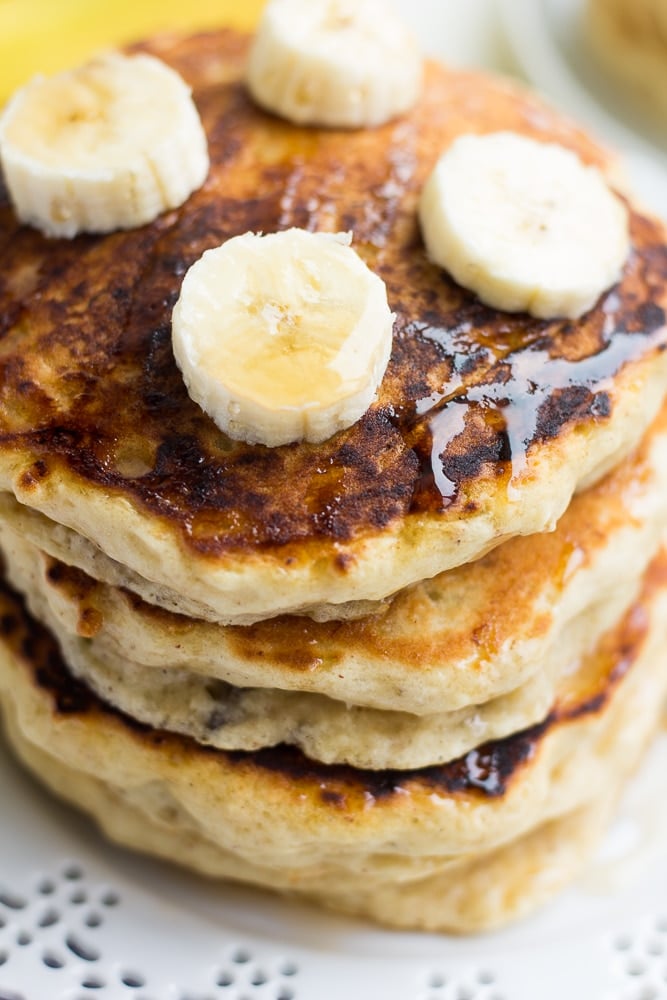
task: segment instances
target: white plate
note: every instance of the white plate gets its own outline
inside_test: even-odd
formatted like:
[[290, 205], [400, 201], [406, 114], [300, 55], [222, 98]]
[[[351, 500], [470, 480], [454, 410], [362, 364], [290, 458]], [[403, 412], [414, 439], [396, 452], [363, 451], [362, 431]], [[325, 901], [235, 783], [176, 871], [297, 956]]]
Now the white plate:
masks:
[[[85, 820], [49, 798], [10, 761], [0, 744], [0, 1000], [279, 1000], [667, 1000], [667, 804], [664, 793], [667, 735], [656, 747], [625, 802], [622, 814], [584, 880], [536, 917], [506, 932], [465, 939], [384, 932], [253, 891], [209, 884], [168, 867], [109, 847]], [[428, 47], [455, 62], [487, 62], [491, 45], [491, 2], [482, 0], [400, 0]], [[529, 0], [521, 6], [529, 11], [538, 0]]]
[[584, 0], [499, 0], [505, 33], [515, 63], [523, 76], [562, 107], [619, 149], [625, 157], [631, 180], [639, 196], [658, 213], [667, 218], [667, 146], [654, 129], [638, 116], [620, 88], [598, 67], [588, 48], [582, 26], [582, 9]]

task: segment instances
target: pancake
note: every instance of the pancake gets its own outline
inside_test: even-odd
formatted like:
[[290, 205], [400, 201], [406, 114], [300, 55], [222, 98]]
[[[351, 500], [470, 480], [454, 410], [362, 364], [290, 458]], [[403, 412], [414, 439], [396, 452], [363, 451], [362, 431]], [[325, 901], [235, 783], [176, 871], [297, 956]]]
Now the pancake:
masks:
[[328, 908], [370, 918], [386, 926], [462, 933], [489, 930], [526, 915], [543, 904], [577, 874], [585, 864], [609, 820], [613, 801], [607, 796], [545, 824], [490, 853], [454, 861], [424, 878], [397, 882], [376, 880], [363, 891], [359, 890], [360, 874], [339, 872], [314, 891], [295, 890], [279, 871], [263, 868], [261, 864], [244, 861], [206, 839], [181, 817], [179, 810], [164, 802], [161, 809], [136, 799], [129, 801], [121, 789], [112, 788], [92, 775], [75, 770], [27, 741], [15, 726], [11, 726], [11, 742], [21, 761], [57, 794], [88, 813], [111, 840], [150, 855], [185, 864], [206, 877], [239, 881], [313, 899]]
[[532, 677], [513, 691], [477, 706], [419, 716], [403, 712], [357, 707], [324, 696], [262, 688], [241, 688], [165, 666], [149, 670], [97, 645], [95, 638], [83, 638], [68, 632], [50, 608], [45, 590], [51, 570], [64, 568], [47, 560], [41, 572], [39, 551], [5, 532], [2, 540], [9, 582], [26, 598], [31, 613], [52, 632], [73, 676], [87, 684], [100, 698], [143, 724], [193, 737], [198, 743], [222, 749], [254, 750], [283, 743], [299, 747], [308, 757], [327, 763], [345, 763], [365, 769], [415, 768], [448, 761], [472, 750], [481, 743], [500, 738], [543, 721], [554, 702], [559, 684], [569, 685], [569, 677], [584, 654], [618, 618], [636, 596], [636, 581], [622, 576], [611, 599], [585, 609], [562, 629], [548, 664], [537, 664]]
[[[544, 322], [487, 308], [427, 261], [414, 214], [420, 189], [439, 155], [458, 134], [509, 129], [571, 147], [585, 161], [612, 170], [613, 162], [586, 135], [524, 91], [481, 75], [427, 67], [423, 97], [410, 115], [377, 129], [343, 132], [296, 128], [254, 108], [241, 82], [248, 40], [228, 32], [184, 39], [164, 38], [144, 46], [174, 66], [191, 85], [209, 138], [212, 166], [207, 183], [181, 208], [138, 230], [57, 242], [18, 224], [4, 196], [0, 200], [0, 488], [74, 532], [130, 571], [184, 598], [176, 610], [203, 609], [219, 622], [250, 621], [310, 608], [331, 616], [351, 602], [380, 600], [402, 588], [478, 557], [508, 537], [550, 529], [577, 491], [599, 478], [635, 446], [661, 404], [667, 381], [666, 352], [667, 250], [661, 225], [637, 211], [631, 213], [632, 250], [621, 279], [582, 320]], [[293, 227], [352, 232], [358, 253], [385, 280], [396, 319], [392, 357], [376, 401], [357, 424], [318, 446], [299, 444], [270, 449], [230, 442], [188, 397], [170, 348], [170, 316], [185, 270], [204, 250], [240, 233]]]
[[[636, 518], [632, 526], [623, 502], [623, 529], [609, 537], [601, 533], [599, 524], [587, 522], [587, 532], [613, 554], [615, 563], [598, 559], [597, 573], [587, 575], [588, 592], [579, 586], [571, 615], [554, 614], [559, 621], [547, 659], [534, 662], [529, 678], [508, 692], [484, 702], [456, 709], [420, 715], [351, 705], [343, 692], [339, 698], [268, 688], [237, 687], [202, 675], [170, 667], [168, 658], [175, 634], [167, 627], [162, 636], [164, 655], [159, 667], [135, 663], [93, 634], [106, 613], [105, 601], [131, 605], [131, 597], [113, 593], [44, 554], [4, 527], [0, 541], [10, 583], [26, 597], [31, 613], [54, 634], [72, 673], [107, 702], [144, 724], [192, 736], [197, 742], [222, 749], [254, 750], [283, 742], [301, 748], [308, 757], [327, 763], [347, 763], [362, 768], [415, 768], [448, 761], [486, 742], [542, 722], [576, 665], [635, 599], [643, 570], [659, 547], [667, 517], [667, 436], [656, 432], [644, 455], [653, 459], [652, 474], [645, 476], [637, 492], [639, 457], [632, 463], [633, 475], [625, 478], [624, 496], [631, 496]], [[453, 670], [445, 640], [442, 644], [441, 668]], [[563, 533], [573, 546], [572, 516]], [[537, 563], [549, 572], [550, 566], [539, 559], [539, 544], [545, 536], [537, 536]], [[89, 591], [102, 590], [97, 609]], [[539, 590], [532, 595], [536, 609], [543, 603]], [[590, 511], [593, 506], [583, 494], [579, 504]], [[506, 575], [495, 573], [497, 585], [506, 585]], [[410, 620], [418, 631], [424, 623], [416, 616]], [[345, 625], [339, 626], [339, 641], [345, 642]], [[585, 552], [579, 547], [577, 558], [581, 568]], [[81, 606], [64, 604], [77, 596]], [[612, 491], [610, 504], [620, 494]], [[623, 480], [622, 469], [613, 478]], [[478, 567], [466, 567], [470, 575]]]
[[[250, 627], [221, 627], [163, 612], [121, 588], [101, 584], [89, 575], [36, 551], [34, 546], [69, 561], [74, 550], [62, 544], [62, 530], [9, 498], [0, 503], [0, 529], [16, 588], [48, 603], [54, 630], [82, 637], [90, 656], [133, 674], [147, 688], [155, 671], [181, 671], [245, 688], [296, 691], [373, 709], [422, 715], [459, 712], [459, 735], [448, 725], [452, 741], [473, 736], [462, 719], [472, 719], [480, 740], [492, 738], [481, 726], [489, 713], [460, 712], [511, 693], [530, 682], [535, 702], [532, 706], [524, 693], [518, 700], [526, 726], [544, 713], [546, 691], [571, 656], [563, 643], [563, 634], [582, 618], [591, 644], [615, 622], [633, 598], [642, 573], [658, 547], [667, 517], [667, 411], [662, 413], [637, 453], [595, 486], [575, 498], [554, 532], [510, 540], [476, 563], [450, 571], [398, 595], [385, 614], [356, 622], [316, 624], [304, 618], [284, 616]], [[264, 725], [280, 726], [288, 701]], [[347, 727], [348, 753], [360, 751], [353, 734]], [[248, 697], [263, 712], [261, 690]], [[94, 576], [104, 569], [95, 561], [89, 567]], [[517, 698], [509, 699], [516, 720]], [[401, 745], [396, 732], [392, 753]], [[388, 753], [384, 727], [382, 741]]]
[[577, 671], [542, 724], [476, 750], [449, 764], [410, 771], [372, 771], [315, 763], [293, 748], [231, 753], [201, 747], [192, 740], [143, 726], [109, 706], [71, 676], [50, 633], [29, 617], [16, 597], [4, 590], [0, 608], [1, 655], [0, 686], [3, 706], [24, 738], [74, 770], [92, 776], [144, 810], [158, 810], [166, 823], [173, 814], [206, 840], [248, 863], [279, 871], [282, 884], [306, 892], [320, 892], [338, 872], [362, 875], [360, 891], [374, 882], [418, 880], [472, 854], [491, 852], [545, 823], [589, 803], [593, 788], [601, 795], [615, 791], [634, 767], [659, 718], [667, 680], [662, 659], [667, 628], [667, 557], [664, 553], [648, 571], [641, 597], [616, 628], [607, 633]]

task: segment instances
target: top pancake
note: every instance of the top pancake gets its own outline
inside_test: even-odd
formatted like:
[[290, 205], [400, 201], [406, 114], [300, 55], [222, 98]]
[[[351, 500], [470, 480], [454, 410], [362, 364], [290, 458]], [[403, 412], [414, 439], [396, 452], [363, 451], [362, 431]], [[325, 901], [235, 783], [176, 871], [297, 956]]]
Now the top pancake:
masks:
[[[182, 207], [135, 231], [56, 242], [18, 224], [5, 199], [0, 205], [0, 487], [90, 539], [107, 554], [150, 580], [165, 584], [207, 608], [220, 621], [254, 620], [280, 613], [383, 598], [401, 587], [477, 557], [508, 536], [552, 527], [576, 489], [599, 476], [633, 446], [657, 410], [667, 383], [666, 353], [667, 251], [661, 226], [635, 212], [632, 217], [632, 250], [622, 280], [580, 321], [544, 322], [487, 309], [427, 261], [414, 214], [419, 191], [439, 155], [459, 133], [510, 129], [572, 147], [585, 161], [610, 166], [608, 159], [585, 135], [536, 100], [503, 82], [428, 66], [422, 101], [409, 116], [375, 130], [344, 132], [296, 128], [256, 110], [240, 82], [248, 41], [230, 32], [181, 39], [163, 38], [144, 47], [176, 67], [191, 84], [209, 137], [212, 166], [208, 182]], [[353, 231], [356, 250], [387, 283], [390, 306], [397, 315], [392, 358], [375, 404], [356, 425], [318, 446], [298, 444], [272, 449], [229, 441], [188, 397], [170, 350], [170, 317], [185, 271], [204, 250], [246, 230], [270, 231], [291, 227]]]

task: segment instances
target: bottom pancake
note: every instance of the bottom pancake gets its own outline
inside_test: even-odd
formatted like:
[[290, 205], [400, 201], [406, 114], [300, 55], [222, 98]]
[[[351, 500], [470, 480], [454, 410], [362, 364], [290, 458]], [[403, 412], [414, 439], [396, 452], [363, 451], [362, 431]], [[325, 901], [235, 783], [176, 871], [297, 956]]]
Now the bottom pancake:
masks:
[[50, 633], [29, 617], [19, 599], [7, 590], [0, 592], [0, 690], [11, 739], [30, 767], [63, 797], [80, 805], [118, 840], [206, 872], [293, 892], [390, 924], [448, 930], [464, 930], [496, 925], [535, 906], [581, 863], [597, 833], [593, 828], [619, 793], [657, 725], [667, 682], [663, 656], [667, 629], [667, 559], [663, 554], [648, 571], [640, 599], [581, 663], [544, 723], [473, 751], [448, 764], [409, 771], [370, 771], [313, 762], [293, 748], [231, 753], [203, 747], [188, 738], [148, 728], [104, 703], [70, 674]]
[[615, 799], [611, 795], [593, 800], [588, 805], [547, 823], [488, 854], [455, 860], [425, 877], [412, 881], [373, 879], [371, 886], [355, 872], [351, 875], [342, 871], [333, 873], [316, 888], [300, 890], [288, 882], [283, 872], [241, 861], [238, 856], [220, 848], [183, 822], [178, 809], [163, 802], [162, 808], [127, 800], [120, 789], [115, 789], [91, 775], [70, 768], [32, 744], [10, 722], [9, 739], [22, 762], [54, 792], [92, 816], [110, 840], [150, 855], [185, 865], [206, 877], [239, 881], [312, 900], [332, 910], [370, 918], [385, 926], [462, 933], [493, 929], [525, 915], [546, 902], [581, 870], [609, 821]]

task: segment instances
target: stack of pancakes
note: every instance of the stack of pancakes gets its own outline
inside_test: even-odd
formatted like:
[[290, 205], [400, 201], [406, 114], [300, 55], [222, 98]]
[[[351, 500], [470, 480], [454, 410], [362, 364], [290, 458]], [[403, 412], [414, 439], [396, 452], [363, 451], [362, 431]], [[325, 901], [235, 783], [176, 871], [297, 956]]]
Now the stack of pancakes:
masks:
[[[203, 872], [299, 893], [330, 906], [400, 926], [466, 930], [495, 925], [534, 907], [581, 866], [656, 726], [667, 681], [667, 558], [660, 548], [667, 523], [667, 329], [667, 248], [660, 224], [632, 209], [632, 249], [621, 281], [580, 321], [540, 321], [487, 308], [426, 259], [415, 216], [419, 193], [438, 156], [460, 133], [511, 130], [566, 146], [609, 172], [614, 164], [586, 135], [526, 93], [480, 75], [428, 66], [421, 102], [408, 116], [378, 129], [346, 133], [293, 127], [254, 108], [241, 82], [248, 41], [229, 32], [183, 39], [163, 38], [144, 46], [175, 67], [191, 83], [208, 134], [212, 163], [210, 179], [183, 207], [135, 231], [56, 242], [18, 224], [5, 199], [0, 208], [0, 536], [7, 578], [0, 600], [0, 689], [8, 738], [27, 765], [58, 794], [85, 809], [112, 838]], [[252, 446], [228, 440], [189, 398], [170, 351], [170, 316], [185, 270], [207, 249], [248, 230], [267, 232], [290, 227], [353, 232], [356, 250], [385, 281], [396, 318], [392, 359], [375, 403], [357, 424], [320, 445]]]

